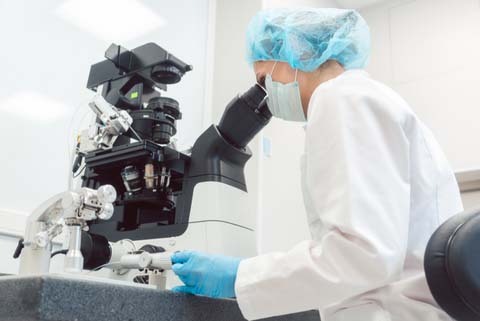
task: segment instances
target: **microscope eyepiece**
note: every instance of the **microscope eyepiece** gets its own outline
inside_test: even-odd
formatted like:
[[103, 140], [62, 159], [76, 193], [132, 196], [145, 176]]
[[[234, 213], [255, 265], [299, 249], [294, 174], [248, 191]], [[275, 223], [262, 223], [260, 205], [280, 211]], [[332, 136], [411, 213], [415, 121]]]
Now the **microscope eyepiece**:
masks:
[[265, 90], [260, 86], [260, 85], [256, 84], [251, 87], [244, 93], [239, 96], [246, 101], [249, 106], [253, 109], [257, 108], [264, 98], [265, 98], [266, 94]]
[[266, 105], [266, 92], [257, 83], [244, 93], [234, 98], [227, 106], [218, 126], [219, 131], [228, 142], [239, 148], [244, 148], [263, 127], [268, 123], [272, 116]]

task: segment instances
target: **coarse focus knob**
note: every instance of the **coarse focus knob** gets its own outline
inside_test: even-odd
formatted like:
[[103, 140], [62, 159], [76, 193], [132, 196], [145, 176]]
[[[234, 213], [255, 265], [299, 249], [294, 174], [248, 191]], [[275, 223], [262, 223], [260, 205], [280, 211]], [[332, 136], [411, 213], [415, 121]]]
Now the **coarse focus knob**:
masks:
[[152, 261], [151, 266], [154, 268], [162, 270], [171, 270], [172, 268], [172, 258], [171, 258], [173, 254], [172, 252], [162, 252], [160, 253], [156, 253], [150, 254]]
[[116, 200], [117, 194], [115, 188], [111, 185], [104, 185], [100, 187], [99, 186], [97, 194], [98, 192], [98, 198], [101, 202], [106, 203], [112, 203]]
[[111, 218], [112, 217], [114, 212], [114, 208], [112, 204], [110, 203], [106, 203], [103, 207], [102, 211], [97, 215], [99, 219], [103, 220], [107, 220]]
[[120, 264], [121, 268], [136, 269], [143, 269], [148, 268], [152, 261], [152, 259], [149, 253], [145, 252], [144, 252], [140, 254], [131, 254], [123, 255], [120, 259]]

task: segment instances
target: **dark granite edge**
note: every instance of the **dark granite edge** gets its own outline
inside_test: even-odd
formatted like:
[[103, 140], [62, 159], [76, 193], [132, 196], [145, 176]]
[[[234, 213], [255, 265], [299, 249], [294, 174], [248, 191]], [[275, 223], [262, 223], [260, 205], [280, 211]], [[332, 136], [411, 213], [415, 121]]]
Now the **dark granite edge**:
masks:
[[[38, 320], [39, 316], [37, 309], [35, 307], [41, 303], [41, 294], [44, 283], [44, 279], [38, 276], [21, 276], [9, 275], [0, 277], [0, 285], [6, 284], [6, 290], [2, 291], [0, 286], [0, 294], [4, 303], [6, 300], [6, 305], [2, 305], [0, 308], [1, 315], [0, 319], [10, 321], [25, 321]], [[9, 313], [10, 315], [4, 319], [4, 313]]]
[[[9, 312], [11, 316], [0, 315], [0, 321], [113, 321], [177, 321], [186, 320], [211, 321], [215, 320], [228, 321], [245, 321], [235, 300], [229, 299], [215, 299], [166, 291], [135, 285], [123, 284], [96, 278], [89, 279], [82, 276], [58, 275], [53, 274], [27, 277], [0, 277], [0, 294], [9, 296], [7, 301], [13, 303], [13, 309], [7, 309], [0, 307], [0, 313]], [[318, 311], [314, 311], [291, 315], [262, 319], [266, 321], [320, 320]], [[15, 307], [24, 309], [15, 311]]]

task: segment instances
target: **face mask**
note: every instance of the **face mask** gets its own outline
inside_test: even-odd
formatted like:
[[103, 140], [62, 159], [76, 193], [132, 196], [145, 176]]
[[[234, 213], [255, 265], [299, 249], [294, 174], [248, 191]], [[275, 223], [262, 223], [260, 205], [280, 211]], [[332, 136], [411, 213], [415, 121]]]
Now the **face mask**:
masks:
[[298, 70], [296, 70], [294, 82], [283, 84], [279, 82], [272, 81], [272, 77], [273, 71], [276, 65], [276, 61], [270, 74], [266, 75], [265, 81], [265, 85], [268, 96], [267, 104], [273, 116], [290, 121], [306, 122], [306, 121], [301, 102], [299, 86], [298, 82], [296, 79]]

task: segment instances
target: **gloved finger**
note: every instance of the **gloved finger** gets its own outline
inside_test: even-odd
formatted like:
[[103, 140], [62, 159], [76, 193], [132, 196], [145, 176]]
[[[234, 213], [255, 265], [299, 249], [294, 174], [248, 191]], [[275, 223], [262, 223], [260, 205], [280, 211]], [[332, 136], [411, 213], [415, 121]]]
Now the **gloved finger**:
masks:
[[177, 275], [180, 276], [184, 276], [188, 274], [188, 270], [184, 268], [184, 264], [179, 263], [175, 263], [172, 267], [172, 271]]
[[178, 263], [172, 266], [172, 270], [186, 286], [194, 286], [196, 282], [195, 281], [192, 277], [192, 276], [189, 269], [185, 268], [183, 264]]
[[180, 263], [184, 263], [188, 261], [192, 256], [196, 252], [192, 251], [180, 251], [182, 252], [177, 252], [172, 255], [171, 260], [173, 264]]
[[180, 276], [179, 278], [184, 284], [185, 285], [189, 287], [193, 287], [198, 283], [196, 282], [188, 277], [189, 276]]
[[194, 288], [193, 287], [185, 286], [177, 286], [171, 289], [171, 291], [178, 293], [182, 293], [195, 294]]

